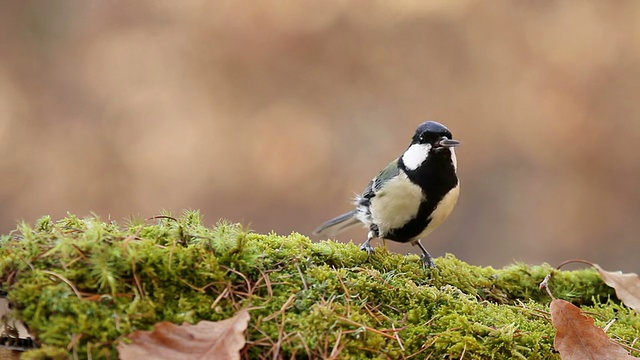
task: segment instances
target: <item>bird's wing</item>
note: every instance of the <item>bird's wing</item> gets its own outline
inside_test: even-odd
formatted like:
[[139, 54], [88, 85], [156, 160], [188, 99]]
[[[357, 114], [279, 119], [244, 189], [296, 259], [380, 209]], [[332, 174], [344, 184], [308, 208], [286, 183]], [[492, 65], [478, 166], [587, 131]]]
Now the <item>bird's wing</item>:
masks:
[[369, 184], [363, 193], [362, 198], [368, 200], [375, 196], [378, 191], [383, 187], [386, 182], [395, 177], [399, 175], [398, 161], [397, 159], [392, 162], [373, 179]]
[[[365, 212], [368, 212], [368, 206], [370, 205], [370, 201], [382, 188], [385, 183], [399, 174], [399, 170], [397, 160], [392, 162], [371, 181], [361, 196], [356, 197], [356, 202], [357, 206], [362, 206], [366, 209]], [[361, 221], [358, 215], [360, 210], [355, 210], [330, 220], [323, 224], [314, 231], [315, 234], [332, 237], [343, 230]]]

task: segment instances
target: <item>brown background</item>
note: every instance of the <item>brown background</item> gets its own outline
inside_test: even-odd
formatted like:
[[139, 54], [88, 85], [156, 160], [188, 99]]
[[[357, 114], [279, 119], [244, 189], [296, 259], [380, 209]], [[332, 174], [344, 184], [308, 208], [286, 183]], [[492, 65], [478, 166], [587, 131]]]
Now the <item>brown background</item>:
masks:
[[[153, 216], [161, 210], [201, 209], [209, 225], [221, 217], [247, 224], [257, 232], [308, 233], [321, 222], [350, 209], [349, 200], [381, 169], [404, 150], [417, 124], [431, 118], [446, 124], [463, 144], [458, 153], [462, 190], [460, 202], [450, 219], [424, 242], [435, 257], [449, 251], [472, 264], [502, 266], [514, 261], [557, 263], [568, 258], [584, 257], [610, 268], [639, 272], [640, 156], [640, 2], [636, 1], [347, 1], [213, 1], [3, 1], [0, 25], [0, 233], [8, 233], [21, 218], [30, 222], [47, 213], [58, 219], [69, 211], [83, 216], [94, 212], [104, 219]], [[362, 242], [367, 232], [356, 228], [339, 239]], [[407, 244], [392, 247], [399, 252], [416, 251]]]

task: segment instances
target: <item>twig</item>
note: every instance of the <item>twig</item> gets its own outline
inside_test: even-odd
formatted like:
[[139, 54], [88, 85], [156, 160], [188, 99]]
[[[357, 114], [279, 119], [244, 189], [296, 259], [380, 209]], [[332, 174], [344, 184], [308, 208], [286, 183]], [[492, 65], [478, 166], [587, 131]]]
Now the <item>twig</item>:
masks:
[[618, 320], [617, 317], [614, 317], [603, 329], [604, 332], [607, 333], [611, 326]]
[[556, 299], [549, 289], [549, 284], [548, 284], [553, 274], [554, 273], [551, 273], [546, 276], [545, 276], [544, 280], [540, 283], [539, 288], [541, 289], [545, 289], [552, 299], [552, 300], [556, 300]]
[[300, 339], [304, 348], [305, 348], [306, 353], [308, 358], [311, 358], [311, 351], [308, 346], [306, 342], [302, 336], [300, 332], [297, 332], [296, 334]]
[[134, 281], [137, 288], [140, 294], [141, 300], [145, 300], [146, 296], [142, 285], [139, 276], [136, 271], [136, 263], [134, 259], [132, 259], [132, 272]]
[[593, 263], [586, 260], [580, 259], [571, 259], [563, 262], [556, 267], [557, 270], [559, 270], [565, 265], [572, 263], [581, 263], [586, 264], [590, 266], [593, 266]]
[[396, 340], [395, 336], [387, 334], [387, 333], [380, 330], [375, 329], [363, 324], [361, 324], [347, 318], [340, 316], [337, 317], [337, 318], [351, 325], [360, 327], [365, 329], [366, 330], [388, 338], [392, 340]]
[[251, 294], [253, 293], [250, 281], [249, 280], [244, 274], [236, 270], [226, 266], [222, 265], [219, 266], [238, 275], [242, 277], [245, 281], [247, 287], [247, 291], [250, 295]]
[[[269, 277], [261, 270], [259, 270], [260, 274], [260, 276], [257, 281], [253, 284], [252, 291], [252, 293], [256, 291], [259, 287], [266, 286], [268, 294], [268, 298], [267, 302], [269, 302], [273, 297], [273, 291], [272, 284]], [[264, 279], [264, 285], [260, 285], [260, 284]], [[278, 283], [276, 284], [280, 284], [282, 283]]]
[[172, 220], [176, 222], [178, 221], [177, 219], [170, 216], [162, 215], [158, 215], [145, 219], [148, 220], [163, 219], [167, 219]]
[[229, 287], [226, 287], [217, 297], [211, 305], [210, 308], [213, 309], [216, 307], [216, 306], [222, 299], [223, 298], [227, 296], [229, 291]]
[[72, 334], [72, 338], [66, 349], [68, 351], [73, 350], [72, 353], [74, 360], [78, 360], [78, 349], [77, 345], [78, 341], [85, 335], [82, 333], [78, 334]]
[[41, 270], [42, 272], [53, 276], [56, 277], [64, 282], [72, 288], [72, 289], [79, 299], [82, 299], [82, 296], [79, 291], [73, 283], [69, 280], [63, 276], [54, 272], [46, 270]]
[[[278, 340], [275, 346], [275, 350], [273, 356], [273, 360], [277, 360], [279, 356], [279, 352], [282, 346], [283, 339], [285, 341], [284, 329], [286, 321], [285, 313], [287, 308], [294, 302], [295, 298], [295, 294], [292, 294], [286, 302], [282, 306], [278, 313], [271, 315], [276, 317], [279, 313], [282, 317], [281, 322], [278, 328]], [[269, 321], [266, 317], [264, 321]]]
[[392, 327], [395, 333], [395, 336], [398, 343], [403, 352], [405, 351], [405, 349], [400, 337], [398, 331], [396, 331], [395, 326], [396, 325], [392, 324]]
[[611, 339], [612, 341], [625, 349], [630, 352], [636, 351], [634, 352], [640, 352], [640, 349], [633, 347], [635, 340], [634, 341], [631, 346], [625, 344], [617, 340], [613, 339]]
[[340, 343], [342, 336], [342, 329], [339, 329], [339, 332], [336, 341], [330, 354], [330, 358], [334, 358], [332, 359], [338, 358], [338, 356], [342, 349], [340, 347]]
[[464, 356], [466, 352], [466, 342], [463, 348], [463, 351], [461, 355], [460, 360], [464, 359]]
[[273, 319], [279, 315], [282, 314], [284, 315], [284, 313], [288, 307], [290, 307], [293, 303], [297, 295], [293, 294], [292, 294], [285, 303], [284, 303], [279, 311], [263, 319], [265, 321], [269, 321]]
[[295, 265], [302, 281], [303, 285], [305, 290], [308, 290], [308, 286], [305, 280], [302, 272], [300, 268], [298, 263], [296, 261]]

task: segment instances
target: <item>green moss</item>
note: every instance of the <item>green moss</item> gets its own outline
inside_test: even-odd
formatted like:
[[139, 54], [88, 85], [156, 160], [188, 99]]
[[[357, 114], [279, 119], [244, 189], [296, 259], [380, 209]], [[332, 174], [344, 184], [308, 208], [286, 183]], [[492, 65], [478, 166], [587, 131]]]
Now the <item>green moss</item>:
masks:
[[[381, 248], [370, 258], [355, 245], [330, 241], [312, 242], [307, 237], [295, 233], [288, 236], [254, 234], [235, 224], [222, 222], [211, 228], [203, 226], [200, 213], [191, 211], [174, 220], [168, 213], [150, 222], [130, 220], [123, 226], [93, 217], [82, 219], [72, 215], [58, 221], [43, 216], [34, 227], [21, 223], [15, 232], [0, 237], [0, 287], [18, 307], [18, 315], [35, 331], [43, 348], [24, 354], [28, 359], [64, 358], [74, 353], [80, 358], [117, 358], [115, 347], [122, 336], [139, 329], [151, 329], [158, 321], [195, 322], [203, 319], [216, 321], [232, 316], [239, 308], [250, 308], [251, 318], [244, 356], [250, 358], [281, 356], [302, 358], [339, 356], [344, 359], [422, 357], [441, 358], [447, 354], [450, 358], [493, 359], [559, 359], [552, 351], [555, 332], [548, 319], [548, 296], [537, 287], [546, 275], [556, 271], [548, 265], [532, 266], [517, 264], [501, 269], [473, 267], [450, 255], [436, 259], [438, 269], [424, 269], [419, 256], [393, 254]], [[618, 317], [608, 333], [628, 344], [640, 336], [640, 316], [620, 303], [594, 270], [555, 272], [551, 285], [556, 296], [574, 302], [593, 315], [600, 326]]]

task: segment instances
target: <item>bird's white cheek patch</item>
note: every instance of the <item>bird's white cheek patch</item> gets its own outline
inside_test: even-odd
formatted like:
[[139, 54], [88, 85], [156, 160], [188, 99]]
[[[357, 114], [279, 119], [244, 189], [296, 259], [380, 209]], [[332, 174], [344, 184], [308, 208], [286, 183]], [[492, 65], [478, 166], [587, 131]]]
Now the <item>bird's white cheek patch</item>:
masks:
[[402, 160], [407, 169], [411, 170], [415, 170], [426, 160], [428, 155], [431, 148], [431, 144], [413, 144], [408, 148], [402, 156]]

